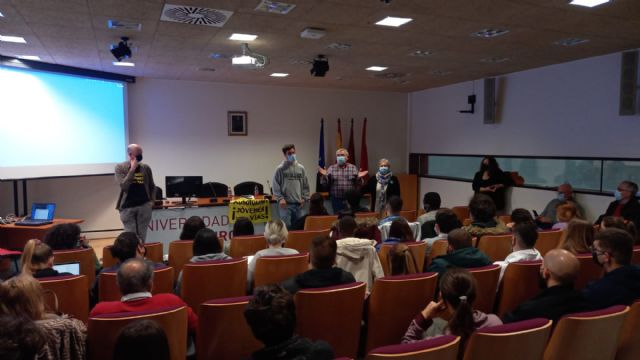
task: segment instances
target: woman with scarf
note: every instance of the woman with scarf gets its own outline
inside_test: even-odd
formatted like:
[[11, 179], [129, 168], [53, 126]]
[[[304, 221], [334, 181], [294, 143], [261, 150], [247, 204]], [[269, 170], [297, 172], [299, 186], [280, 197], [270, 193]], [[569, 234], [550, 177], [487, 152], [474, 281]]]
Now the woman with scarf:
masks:
[[378, 213], [384, 212], [387, 200], [394, 196], [400, 197], [400, 185], [397, 177], [392, 174], [389, 160], [384, 158], [379, 161], [379, 167], [375, 177], [370, 178], [368, 182], [361, 192], [364, 194], [371, 194], [371, 211]]

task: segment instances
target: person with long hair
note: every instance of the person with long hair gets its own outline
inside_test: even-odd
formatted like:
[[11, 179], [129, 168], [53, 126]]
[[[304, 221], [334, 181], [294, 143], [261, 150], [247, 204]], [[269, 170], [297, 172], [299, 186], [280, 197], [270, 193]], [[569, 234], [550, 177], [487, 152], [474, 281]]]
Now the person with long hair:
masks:
[[324, 199], [321, 193], [315, 192], [310, 197], [310, 201], [308, 213], [300, 217], [294, 222], [289, 230], [304, 230], [304, 226], [307, 216], [324, 216], [329, 214], [324, 205]]
[[413, 274], [418, 272], [418, 266], [416, 260], [408, 246], [402, 243], [397, 244], [392, 246], [387, 256], [387, 264], [392, 276], [401, 275]]
[[490, 156], [485, 156], [482, 161], [479, 171], [475, 174], [472, 185], [473, 190], [476, 194], [480, 193], [491, 197], [495, 204], [498, 211], [504, 210], [505, 206], [505, 195], [506, 189], [511, 183], [509, 177], [502, 171], [494, 157]]
[[198, 216], [190, 216], [185, 222], [182, 228], [179, 238], [181, 240], [193, 240], [197, 232], [202, 229], [206, 227], [204, 222], [202, 218]]
[[25, 245], [21, 259], [22, 267], [22, 272], [31, 275], [35, 278], [52, 277], [56, 276], [73, 275], [69, 273], [61, 273], [54, 269], [53, 270], [54, 258], [54, 254], [51, 248], [46, 244], [34, 239], [30, 239]]
[[474, 310], [473, 306], [477, 293], [477, 284], [475, 279], [468, 270], [460, 268], [452, 268], [442, 275], [439, 285], [440, 293], [440, 300], [430, 302], [412, 321], [402, 339], [402, 343], [408, 343], [445, 335], [454, 335], [462, 337], [459, 355], [463, 354], [466, 343], [471, 334], [477, 329], [492, 326], [501, 325], [502, 321], [495, 314], [486, 314], [478, 310]]
[[[193, 263], [217, 260], [225, 260], [232, 258], [223, 252], [223, 245], [219, 239], [216, 232], [208, 228], [204, 228], [197, 232], [192, 246], [193, 256], [188, 262]], [[175, 292], [179, 296], [181, 292], [182, 272], [181, 270], [176, 281]]]
[[561, 238], [558, 248], [566, 250], [576, 255], [579, 254], [589, 253], [594, 240], [594, 229], [591, 223], [584, 220], [574, 219], [569, 222], [569, 223]]
[[399, 217], [392, 221], [389, 229], [389, 233], [387, 238], [383, 242], [376, 245], [376, 249], [379, 251], [382, 245], [391, 245], [404, 242], [410, 242], [414, 241], [413, 232], [406, 219]]

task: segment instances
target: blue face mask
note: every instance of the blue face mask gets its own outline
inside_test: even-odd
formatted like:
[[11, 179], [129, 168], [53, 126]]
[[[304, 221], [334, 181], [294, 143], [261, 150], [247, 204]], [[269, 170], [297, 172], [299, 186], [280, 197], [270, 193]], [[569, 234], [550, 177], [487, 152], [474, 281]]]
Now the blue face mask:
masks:
[[620, 201], [622, 199], [622, 195], [620, 191], [618, 190], [617, 189], [614, 193], [614, 196], [615, 200]]
[[296, 154], [291, 154], [287, 156], [287, 160], [290, 162], [295, 162], [296, 160]]
[[383, 166], [381, 167], [379, 167], [379, 172], [381, 175], [385, 175], [390, 172], [390, 171], [389, 167]]
[[557, 199], [561, 201], [565, 201], [565, 198], [564, 193], [559, 193], [561, 192], [557, 193]]
[[346, 160], [346, 157], [344, 156], [337, 156], [337, 162], [340, 166], [341, 165], [345, 164]]

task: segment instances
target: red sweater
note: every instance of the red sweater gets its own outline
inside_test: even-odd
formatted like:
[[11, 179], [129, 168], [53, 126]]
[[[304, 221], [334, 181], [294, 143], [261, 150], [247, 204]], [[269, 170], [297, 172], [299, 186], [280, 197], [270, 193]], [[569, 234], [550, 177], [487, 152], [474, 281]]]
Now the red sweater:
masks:
[[[106, 314], [145, 311], [159, 309], [176, 306], [186, 306], [185, 302], [174, 294], [167, 293], [155, 294], [150, 298], [146, 298], [124, 302], [118, 301], [114, 301], [100, 302], [94, 307], [90, 313], [90, 317]], [[188, 324], [188, 330], [190, 334], [195, 334], [198, 324], [198, 320], [197, 315], [193, 312], [191, 308], [187, 306]]]

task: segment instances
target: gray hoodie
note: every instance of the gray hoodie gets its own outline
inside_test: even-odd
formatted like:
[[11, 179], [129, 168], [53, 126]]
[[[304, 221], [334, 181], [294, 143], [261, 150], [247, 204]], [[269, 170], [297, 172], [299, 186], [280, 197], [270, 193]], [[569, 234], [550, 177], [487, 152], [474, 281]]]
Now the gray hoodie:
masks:
[[[231, 257], [223, 253], [211, 253], [213, 254], [208, 254], [197, 256], [193, 256], [190, 260], [191, 263], [210, 261], [217, 260], [223, 260], [232, 259]], [[181, 284], [183, 272], [181, 270], [178, 277], [176, 284], [174, 292], [180, 297], [181, 288]]]
[[299, 203], [303, 200], [309, 200], [310, 194], [309, 186], [304, 167], [297, 161], [292, 163], [287, 161], [283, 161], [276, 169], [273, 179], [272, 193], [277, 201], [284, 199], [288, 203]]

